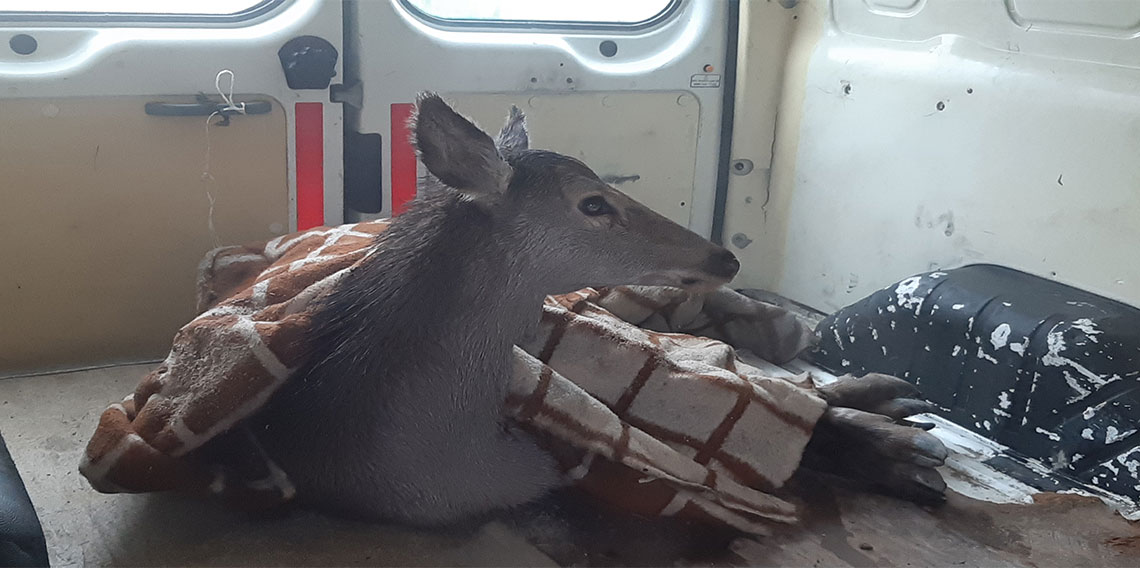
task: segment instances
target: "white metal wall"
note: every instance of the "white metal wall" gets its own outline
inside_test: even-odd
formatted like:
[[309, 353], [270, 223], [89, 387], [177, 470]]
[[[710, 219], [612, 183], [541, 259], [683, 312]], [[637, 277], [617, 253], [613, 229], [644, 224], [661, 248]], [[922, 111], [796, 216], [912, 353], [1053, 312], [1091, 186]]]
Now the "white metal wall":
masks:
[[[738, 121], [736, 128], [776, 132], [770, 182], [764, 175], [734, 181], [726, 239], [734, 236], [747, 270], [739, 283], [766, 288], [830, 312], [911, 273], [983, 262], [1007, 265], [1140, 306], [1140, 64], [1140, 3], [1127, 0], [1068, 1], [1064, 0], [810, 0], [786, 12], [795, 18], [786, 43], [753, 56], [783, 58], [788, 62], [775, 126]], [[762, 69], [749, 65], [744, 85], [765, 85]], [[733, 152], [761, 152], [761, 147], [745, 144]], [[749, 196], [751, 211], [741, 214]]]

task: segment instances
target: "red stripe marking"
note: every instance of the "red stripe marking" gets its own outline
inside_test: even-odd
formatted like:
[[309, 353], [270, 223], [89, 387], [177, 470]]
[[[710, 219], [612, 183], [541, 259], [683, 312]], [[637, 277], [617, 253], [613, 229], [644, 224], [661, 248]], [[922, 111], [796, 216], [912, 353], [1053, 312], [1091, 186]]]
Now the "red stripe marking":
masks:
[[391, 175], [392, 213], [393, 217], [406, 210], [408, 205], [416, 196], [417, 176], [417, 160], [411, 140], [412, 133], [409, 128], [409, 122], [414, 110], [414, 105], [410, 103], [393, 103], [391, 107]]
[[295, 104], [296, 166], [297, 188], [296, 202], [297, 206], [297, 229], [301, 231], [324, 225], [324, 173], [323, 102], [299, 102]]

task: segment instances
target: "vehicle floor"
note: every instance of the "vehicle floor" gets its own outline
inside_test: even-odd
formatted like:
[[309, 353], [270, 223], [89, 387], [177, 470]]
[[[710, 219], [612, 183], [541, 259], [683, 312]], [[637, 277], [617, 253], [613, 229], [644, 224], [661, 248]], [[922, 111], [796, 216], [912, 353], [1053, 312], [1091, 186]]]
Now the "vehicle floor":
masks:
[[105, 495], [94, 492], [76, 470], [80, 455], [104, 406], [130, 392], [151, 365], [133, 365], [58, 374], [0, 380], [0, 427], [43, 523], [53, 566], [367, 566], [553, 566], [557, 565], [724, 566], [1140, 566], [1140, 529], [1095, 498], [1047, 493], [1032, 495], [1032, 504], [996, 504], [952, 492], [943, 506], [924, 508], [806, 472], [794, 479], [787, 491], [801, 506], [803, 520], [799, 526], [778, 528], [772, 537], [754, 538], [666, 519], [643, 519], [608, 510], [572, 490], [482, 525], [445, 533], [347, 521], [303, 511], [270, 518], [257, 518], [223, 509], [215, 502], [165, 495]]

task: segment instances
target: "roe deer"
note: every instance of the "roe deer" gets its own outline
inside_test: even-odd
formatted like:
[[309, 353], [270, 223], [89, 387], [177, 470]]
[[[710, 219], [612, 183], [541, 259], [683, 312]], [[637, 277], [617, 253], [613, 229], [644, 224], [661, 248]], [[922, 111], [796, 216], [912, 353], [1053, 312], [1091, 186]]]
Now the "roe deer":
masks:
[[424, 525], [446, 524], [532, 501], [561, 483], [555, 461], [524, 432], [505, 426], [502, 413], [514, 346], [537, 328], [544, 295], [569, 292], [583, 287], [641, 283], [711, 289], [730, 280], [740, 268], [734, 255], [654, 212], [606, 184], [582, 162], [557, 153], [529, 149], [523, 114], [514, 107], [496, 142], [432, 93], [419, 96], [413, 124], [415, 146], [431, 178], [411, 206], [377, 240], [378, 252], [370, 256], [325, 299], [311, 330], [314, 354], [255, 419], [254, 430], [270, 454], [295, 483], [302, 504], [368, 518]]

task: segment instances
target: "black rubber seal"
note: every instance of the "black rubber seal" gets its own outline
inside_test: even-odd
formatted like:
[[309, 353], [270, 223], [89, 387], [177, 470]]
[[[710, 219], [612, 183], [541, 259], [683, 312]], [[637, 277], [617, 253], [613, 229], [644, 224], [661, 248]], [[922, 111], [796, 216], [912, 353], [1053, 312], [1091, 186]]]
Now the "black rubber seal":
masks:
[[734, 121], [735, 117], [735, 87], [737, 71], [739, 22], [739, 0], [728, 0], [728, 24], [722, 95], [721, 135], [717, 171], [712, 224], [710, 240], [719, 245], [723, 245], [726, 207], [729, 181], [732, 175], [730, 170]]

